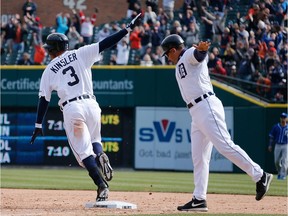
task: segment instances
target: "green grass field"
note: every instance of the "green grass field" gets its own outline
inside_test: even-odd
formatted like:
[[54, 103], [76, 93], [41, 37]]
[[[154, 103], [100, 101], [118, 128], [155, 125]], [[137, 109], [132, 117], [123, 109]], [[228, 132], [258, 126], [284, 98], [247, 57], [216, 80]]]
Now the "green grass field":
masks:
[[[66, 167], [68, 168], [27, 168], [1, 167], [1, 188], [14, 188], [37, 189], [82, 190], [94, 190], [95, 187], [84, 169], [80, 168]], [[124, 170], [116, 168], [114, 178], [109, 184], [112, 191], [137, 191], [160, 192], [191, 193], [193, 189], [193, 176], [192, 172], [174, 172], [144, 171]], [[226, 174], [210, 173], [208, 192], [210, 194], [232, 194], [255, 195], [255, 184], [247, 174]], [[270, 196], [282, 196], [287, 197], [287, 180], [283, 181], [278, 180], [275, 175], [268, 194]], [[249, 214], [224, 214], [228, 216], [238, 216], [243, 215], [247, 216]], [[215, 214], [209, 214], [205, 213], [205, 216], [215, 216]], [[188, 215], [186, 214], [176, 214], [179, 215]]]
[[[1, 172], [1, 187], [6, 188], [46, 189], [87, 190], [93, 190], [95, 187], [84, 169], [80, 168], [73, 168], [69, 167], [65, 168], [24, 168], [2, 167]], [[150, 171], [118, 170], [116, 168], [113, 180], [110, 183], [110, 188], [114, 191], [140, 191], [163, 192], [185, 192], [190, 193], [193, 189], [193, 174], [190, 172], [162, 172]], [[225, 174], [211, 173], [209, 181], [208, 193], [225, 194], [245, 194], [250, 195], [255, 194], [255, 184], [247, 174]], [[283, 181], [277, 180], [275, 175], [271, 188], [269, 191], [269, 195], [274, 196], [287, 196], [287, 180]]]

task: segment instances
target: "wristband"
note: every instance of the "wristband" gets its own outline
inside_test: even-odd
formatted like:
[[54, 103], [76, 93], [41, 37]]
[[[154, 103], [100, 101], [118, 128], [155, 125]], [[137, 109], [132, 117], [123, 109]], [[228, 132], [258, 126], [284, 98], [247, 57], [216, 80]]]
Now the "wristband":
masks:
[[42, 128], [42, 124], [36, 123], [35, 122], [35, 127], [38, 128]]

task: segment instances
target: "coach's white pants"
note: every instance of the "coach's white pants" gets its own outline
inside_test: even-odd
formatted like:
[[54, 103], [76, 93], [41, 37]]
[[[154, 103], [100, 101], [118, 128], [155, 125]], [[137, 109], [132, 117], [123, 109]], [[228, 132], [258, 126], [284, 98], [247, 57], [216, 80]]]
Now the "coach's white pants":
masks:
[[206, 195], [207, 191], [209, 174], [209, 164], [213, 145], [218, 151], [220, 153], [252, 177], [253, 181], [255, 182], [259, 181], [263, 174], [263, 171], [260, 166], [251, 160], [247, 153], [232, 141], [226, 125], [225, 118], [224, 108], [221, 101], [214, 95], [196, 104], [196, 105], [189, 109], [190, 115], [192, 116], [191, 131], [192, 158], [194, 167], [194, 182], [195, 188], [193, 194], [197, 199], [206, 199]]

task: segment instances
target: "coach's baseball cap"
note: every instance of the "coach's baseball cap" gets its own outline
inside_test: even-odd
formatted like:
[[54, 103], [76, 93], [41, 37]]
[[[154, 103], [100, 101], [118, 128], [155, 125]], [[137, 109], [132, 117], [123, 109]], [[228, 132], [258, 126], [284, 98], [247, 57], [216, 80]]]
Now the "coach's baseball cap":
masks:
[[280, 118], [287, 118], [287, 113], [283, 113], [285, 112], [281, 113]]

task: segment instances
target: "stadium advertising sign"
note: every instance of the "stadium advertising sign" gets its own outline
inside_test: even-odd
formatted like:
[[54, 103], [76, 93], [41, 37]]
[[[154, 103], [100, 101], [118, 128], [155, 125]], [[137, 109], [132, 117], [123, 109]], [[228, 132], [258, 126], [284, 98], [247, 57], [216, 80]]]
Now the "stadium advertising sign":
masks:
[[[59, 109], [50, 109], [47, 113], [46, 117], [43, 122], [44, 136], [39, 136], [33, 145], [30, 144], [31, 136], [35, 126], [36, 113], [22, 112], [15, 112], [5, 111], [0, 114], [0, 164], [34, 165], [76, 165], [78, 164], [69, 145], [65, 132], [65, 123], [64, 125], [62, 114]], [[112, 163], [116, 163], [115, 160], [119, 163], [123, 162], [118, 158], [122, 158], [121, 154], [123, 154], [123, 140], [122, 133], [123, 135], [122, 111], [109, 109], [110, 110], [104, 110], [101, 116], [102, 138], [103, 149], [109, 156]]]
[[[186, 108], [146, 107], [136, 107], [135, 154], [135, 169], [151, 169], [174, 170], [193, 170], [193, 167], [191, 155], [191, 138], [190, 134], [191, 128], [191, 118]], [[210, 171], [224, 171], [233, 172], [233, 164], [223, 156], [213, 147], [210, 165]], [[233, 107], [226, 107], [225, 110], [226, 120], [228, 129], [231, 135], [233, 135]]]

